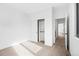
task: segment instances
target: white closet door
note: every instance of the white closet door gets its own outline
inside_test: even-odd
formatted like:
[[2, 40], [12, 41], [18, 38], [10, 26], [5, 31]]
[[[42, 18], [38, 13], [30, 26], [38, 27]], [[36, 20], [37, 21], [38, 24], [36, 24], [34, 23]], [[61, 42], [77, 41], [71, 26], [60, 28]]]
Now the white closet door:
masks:
[[39, 41], [44, 41], [44, 20], [40, 20], [39, 23]]

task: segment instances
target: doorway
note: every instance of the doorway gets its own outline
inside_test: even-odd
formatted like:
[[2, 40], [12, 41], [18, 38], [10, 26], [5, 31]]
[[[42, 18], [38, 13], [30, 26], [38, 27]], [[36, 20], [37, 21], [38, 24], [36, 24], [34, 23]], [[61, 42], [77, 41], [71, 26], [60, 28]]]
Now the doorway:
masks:
[[68, 51], [69, 51], [69, 21], [68, 17], [66, 18], [62, 18], [56, 19], [55, 24], [56, 22], [55, 26], [56, 24], [55, 29], [55, 39], [56, 37], [55, 42], [59, 39], [62, 39], [64, 42], [63, 43], [61, 42]]
[[45, 40], [44, 40], [45, 28], [44, 23], [44, 19], [40, 19], [37, 21], [38, 27], [37, 25], [38, 33], [38, 39], [37, 37], [38, 41], [39, 42], [44, 43]]
[[64, 23], [59, 23], [58, 26], [58, 32], [57, 30], [58, 34], [57, 37], [64, 37], [64, 31], [65, 31], [64, 27]]
[[56, 40], [58, 37], [62, 37], [64, 40], [65, 36], [65, 19], [63, 18], [59, 18], [61, 19], [56, 19], [56, 24], [55, 28], [56, 28], [55, 30]]

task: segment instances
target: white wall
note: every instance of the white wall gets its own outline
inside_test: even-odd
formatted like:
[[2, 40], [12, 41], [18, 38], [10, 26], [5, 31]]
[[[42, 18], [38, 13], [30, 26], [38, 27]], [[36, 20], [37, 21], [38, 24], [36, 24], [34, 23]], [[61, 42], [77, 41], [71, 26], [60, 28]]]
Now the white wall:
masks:
[[[33, 35], [32, 36], [33, 40], [37, 42], [37, 20], [40, 19], [45, 19], [45, 45], [53, 46], [51, 45], [53, 45], [53, 41], [55, 38], [55, 33], [53, 32], [55, 32], [54, 28], [55, 30], [54, 26], [55, 28], [54, 23], [56, 22], [52, 21], [53, 20], [55, 20], [51, 18], [53, 18], [52, 11], [53, 13], [53, 9], [52, 8], [48, 8], [46, 9], [45, 9], [37, 13], [33, 14], [32, 18], [33, 16], [33, 20], [32, 23], [33, 21], [32, 26], [32, 28], [33, 32], [32, 30]], [[53, 22], [53, 24], [51, 23]], [[52, 28], [53, 28], [53, 29], [52, 30]]]
[[68, 8], [69, 4], [65, 4], [67, 5], [57, 6], [59, 7], [54, 7], [54, 17], [55, 19], [62, 18], [66, 16], [67, 16], [68, 12]]
[[10, 46], [17, 43], [27, 40], [31, 39], [31, 32], [32, 26], [31, 25], [32, 23], [30, 22], [32, 22], [30, 18], [32, 18], [30, 16], [25, 13], [19, 12], [19, 10], [17, 10], [5, 5], [6, 4], [1, 5], [3, 4], [0, 4], [0, 49], [2, 49]]
[[76, 5], [75, 4], [71, 4], [70, 7], [69, 13], [70, 19], [70, 52], [72, 56], [79, 56], [79, 51], [78, 53], [79, 48], [78, 44], [79, 46], [79, 38], [76, 37]]

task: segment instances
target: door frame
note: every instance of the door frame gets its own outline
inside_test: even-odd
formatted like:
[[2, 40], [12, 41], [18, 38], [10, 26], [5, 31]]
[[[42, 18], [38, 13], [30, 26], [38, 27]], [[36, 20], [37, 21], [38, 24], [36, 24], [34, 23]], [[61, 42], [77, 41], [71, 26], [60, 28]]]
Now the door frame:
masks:
[[[57, 20], [61, 20], [66, 18], [59, 18], [55, 20], [55, 41], [56, 43], [56, 39], [58, 34], [58, 24], [59, 24]], [[65, 32], [65, 20], [62, 22], [60, 23], [64, 23], [64, 34]], [[65, 38], [65, 33], [64, 36]]]
[[[40, 42], [39, 37], [39, 21], [43, 20], [45, 23], [45, 19], [38, 19], [37, 22], [37, 42]], [[43, 25], [45, 26], [45, 24]], [[45, 29], [45, 27], [43, 28]]]
[[[67, 35], [67, 39], [65, 39], [65, 48], [69, 51], [69, 49], [70, 47], [69, 47], [70, 42], [69, 42], [69, 19], [68, 16], [67, 17], [63, 17], [65, 19], [65, 26], [67, 26], [67, 29], [65, 30], [65, 35]], [[55, 20], [55, 42], [56, 42], [57, 35], [58, 33], [57, 33], [58, 28], [57, 27], [58, 24], [57, 24], [57, 19]], [[62, 18], [58, 18], [58, 19], [62, 19]], [[67, 23], [67, 24], [66, 23]], [[67, 31], [66, 31], [67, 30]]]

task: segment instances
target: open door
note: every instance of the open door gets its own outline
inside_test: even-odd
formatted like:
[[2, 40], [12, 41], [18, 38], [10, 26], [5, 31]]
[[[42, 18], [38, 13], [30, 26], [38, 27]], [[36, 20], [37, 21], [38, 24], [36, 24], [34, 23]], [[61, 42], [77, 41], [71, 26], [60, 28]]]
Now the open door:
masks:
[[69, 51], [69, 18], [68, 17], [64, 18], [66, 19], [65, 22], [65, 46], [68, 51]]

